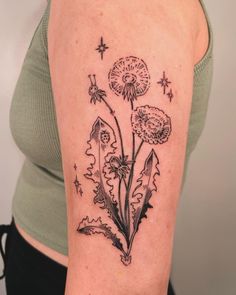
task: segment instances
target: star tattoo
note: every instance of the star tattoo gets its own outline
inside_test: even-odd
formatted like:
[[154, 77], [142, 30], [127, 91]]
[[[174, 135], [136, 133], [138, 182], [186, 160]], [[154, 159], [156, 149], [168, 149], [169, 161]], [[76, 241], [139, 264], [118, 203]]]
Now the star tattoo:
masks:
[[77, 170], [77, 167], [76, 162], [73, 167], [74, 167], [74, 170]]
[[171, 88], [170, 90], [167, 94], [168, 98], [169, 96], [170, 102], [171, 102], [174, 96]]
[[81, 197], [83, 195], [83, 191], [81, 187], [79, 191], [80, 195]]
[[103, 37], [101, 37], [100, 43], [96, 49], [101, 55], [101, 59], [103, 60], [103, 55], [104, 53], [109, 47], [105, 45], [107, 44], [103, 43]]
[[77, 174], [76, 177], [73, 183], [74, 183], [77, 195], [79, 193], [79, 189], [82, 190], [81, 187], [81, 183], [78, 181]]
[[161, 85], [162, 88], [163, 86], [163, 94], [166, 94], [166, 88], [168, 88], [170, 83], [172, 82], [168, 81], [168, 79], [165, 74], [165, 70], [163, 73], [163, 76], [157, 83]]

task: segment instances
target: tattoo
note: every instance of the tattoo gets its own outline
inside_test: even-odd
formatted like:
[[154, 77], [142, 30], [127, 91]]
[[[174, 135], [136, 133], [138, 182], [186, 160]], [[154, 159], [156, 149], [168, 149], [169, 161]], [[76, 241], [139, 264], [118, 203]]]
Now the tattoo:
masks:
[[143, 60], [133, 56], [128, 56], [130, 57], [121, 58], [114, 64], [108, 76], [109, 80], [109, 85], [112, 91], [117, 95], [122, 95], [124, 99], [132, 102], [137, 99], [138, 96], [142, 96], [146, 93], [150, 86], [150, 76], [148, 71], [147, 66]]
[[157, 83], [161, 85], [162, 88], [163, 86], [163, 94], [166, 94], [166, 88], [168, 88], [170, 83], [172, 82], [168, 81], [168, 79], [165, 74], [165, 70], [163, 73], [163, 76]]
[[174, 96], [171, 88], [170, 90], [167, 94], [168, 98], [169, 96], [170, 102], [171, 102]]
[[125, 148], [123, 143], [122, 132], [119, 122], [112, 107], [105, 91], [100, 89], [96, 84], [95, 75], [88, 75], [91, 83], [89, 88], [90, 102], [96, 104], [97, 102], [103, 103], [108, 110], [114, 123], [115, 127], [98, 116], [94, 123], [87, 143], [88, 147], [85, 153], [91, 160], [90, 164], [84, 176], [93, 182], [95, 187], [94, 192], [93, 203], [98, 205], [101, 209], [106, 211], [113, 225], [112, 227], [102, 221], [102, 217], [92, 218], [86, 217], [82, 219], [77, 228], [77, 232], [87, 235], [103, 234], [106, 238], [111, 240], [114, 247], [121, 251], [121, 262], [126, 266], [130, 264], [132, 259], [131, 252], [135, 236], [138, 231], [143, 218], [147, 218], [147, 210], [154, 207], [150, 204], [150, 200], [154, 192], [157, 192], [157, 177], [160, 176], [158, 155], [151, 147], [143, 163], [143, 167], [138, 176], [135, 176], [135, 169], [137, 161], [143, 161], [140, 152], [144, 145], [157, 145], [167, 142], [172, 131], [171, 119], [162, 109], [148, 105], [139, 106], [135, 107], [134, 104], [138, 97], [146, 94], [150, 86], [150, 77], [148, 69], [143, 60], [132, 56], [128, 57], [122, 58], [115, 62], [108, 76], [110, 89], [118, 96], [122, 96], [124, 100], [130, 103], [130, 122], [132, 129], [131, 135], [132, 143], [132, 150], [130, 155], [125, 152]]
[[100, 43], [96, 49], [100, 54], [101, 56], [101, 60], [103, 60], [103, 55], [105, 52], [109, 47], [105, 45], [107, 44], [103, 43], [103, 37], [101, 37]]
[[[76, 173], [75, 180], [73, 181], [73, 185], [74, 184], [77, 195], [80, 194], [81, 197], [83, 194], [82, 186], [78, 179], [77, 175]], [[75, 171], [76, 171], [78, 167], [77, 168], [76, 162], [73, 167]]]
[[88, 76], [90, 80], [91, 86], [90, 84], [89, 90], [88, 92], [91, 98], [90, 101], [90, 103], [92, 103], [96, 104], [97, 101], [100, 102], [106, 97], [106, 92], [98, 88], [97, 84], [96, 83], [96, 75], [88, 75]]

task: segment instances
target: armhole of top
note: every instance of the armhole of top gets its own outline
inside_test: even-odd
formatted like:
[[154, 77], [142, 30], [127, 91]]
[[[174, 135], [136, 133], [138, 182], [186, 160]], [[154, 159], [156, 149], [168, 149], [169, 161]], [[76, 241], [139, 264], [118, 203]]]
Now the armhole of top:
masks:
[[48, 25], [50, 9], [50, 0], [47, 1], [47, 6], [43, 15], [41, 22], [41, 34], [42, 42], [45, 52], [45, 53], [48, 57], [48, 39], [47, 35], [48, 31]]
[[43, 15], [40, 20], [38, 24], [37, 25], [32, 37], [28, 47], [29, 50], [31, 48], [34, 40], [37, 33], [40, 29], [41, 25], [42, 24], [44, 15]]
[[201, 59], [197, 64], [195, 64], [194, 68], [194, 72], [195, 74], [202, 70], [205, 66], [209, 59], [212, 55], [213, 43], [213, 33], [210, 21], [205, 5], [202, 0], [199, 0], [201, 6], [207, 22], [208, 30], [208, 47], [205, 53]]

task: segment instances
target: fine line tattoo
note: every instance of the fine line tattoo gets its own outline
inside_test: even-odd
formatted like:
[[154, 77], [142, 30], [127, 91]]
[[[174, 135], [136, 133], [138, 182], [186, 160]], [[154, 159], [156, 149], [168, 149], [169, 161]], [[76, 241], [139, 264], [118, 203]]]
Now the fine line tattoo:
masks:
[[172, 88], [170, 88], [170, 90], [167, 94], [167, 95], [169, 98], [170, 102], [171, 102], [174, 96], [172, 90]]
[[100, 42], [100, 43], [96, 49], [94, 50], [96, 50], [100, 53], [101, 59], [102, 60], [103, 60], [103, 56], [105, 52], [109, 47], [107, 46], [106, 45], [103, 41], [103, 37], [101, 37]]
[[114, 129], [110, 123], [98, 116], [93, 124], [89, 138], [87, 142], [88, 147], [85, 153], [91, 160], [90, 164], [84, 176], [93, 182], [95, 187], [93, 200], [94, 204], [98, 204], [100, 208], [106, 211], [113, 224], [111, 226], [103, 222], [101, 216], [94, 218], [87, 216], [81, 220], [77, 229], [78, 232], [87, 235], [103, 234], [106, 238], [111, 240], [114, 247], [121, 251], [121, 260], [124, 265], [129, 265], [132, 259], [131, 252], [135, 236], [138, 231], [143, 218], [147, 218], [147, 210], [154, 207], [149, 203], [153, 193], [158, 191], [157, 183], [157, 179], [160, 175], [159, 167], [159, 160], [156, 152], [152, 147], [148, 152], [137, 177], [135, 174], [135, 168], [137, 163], [142, 161], [140, 153], [144, 145], [154, 145], [163, 144], [168, 141], [172, 129], [170, 117], [160, 108], [148, 105], [139, 106], [135, 107], [134, 104], [138, 97], [146, 94], [150, 86], [150, 75], [146, 64], [142, 59], [132, 56], [128, 56], [115, 62], [108, 75], [110, 89], [118, 96], [122, 96], [125, 101], [129, 102], [130, 106], [130, 122], [132, 130], [131, 134], [132, 146], [132, 150], [130, 154], [126, 153], [123, 141], [122, 132], [119, 122], [105, 91], [100, 89], [97, 85], [95, 75], [89, 75], [90, 82], [89, 93], [91, 103], [104, 103], [110, 114], [116, 128]]
[[[77, 175], [77, 173], [73, 182], [73, 184], [74, 184], [77, 195], [80, 194], [81, 197], [83, 194], [82, 186], [78, 179]], [[78, 167], [76, 164], [76, 162], [73, 167], [76, 172]]]
[[166, 76], [165, 71], [163, 71], [163, 76], [157, 83], [161, 85], [162, 88], [163, 86], [163, 94], [166, 94], [166, 88], [168, 88], [171, 83]]

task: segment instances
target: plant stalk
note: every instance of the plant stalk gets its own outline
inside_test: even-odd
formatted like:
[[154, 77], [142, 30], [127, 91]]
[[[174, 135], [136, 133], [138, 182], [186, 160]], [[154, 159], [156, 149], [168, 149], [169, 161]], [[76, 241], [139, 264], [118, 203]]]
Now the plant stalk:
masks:
[[120, 213], [121, 219], [124, 224], [124, 219], [122, 206], [121, 197], [121, 185], [122, 179], [123, 178], [119, 179], [118, 192], [118, 198]]
[[111, 114], [114, 118], [118, 131], [120, 140], [121, 148], [121, 152], [122, 160], [124, 159], [125, 155], [124, 148], [123, 139], [120, 126], [117, 118], [115, 115], [115, 112], [110, 105], [106, 100], [105, 98], [102, 98], [103, 101], [108, 108]]

